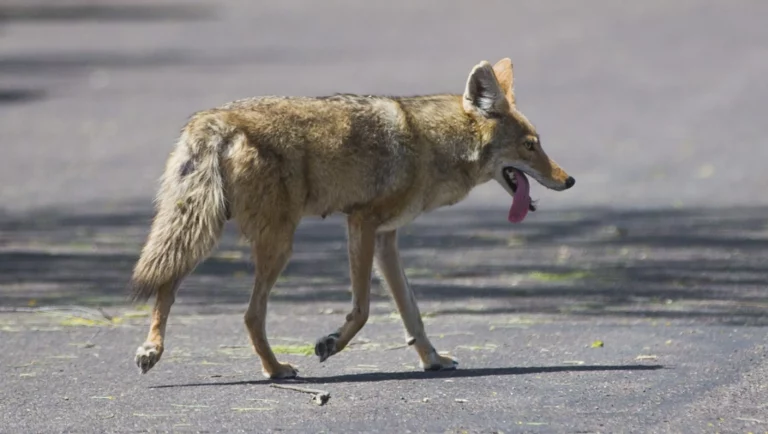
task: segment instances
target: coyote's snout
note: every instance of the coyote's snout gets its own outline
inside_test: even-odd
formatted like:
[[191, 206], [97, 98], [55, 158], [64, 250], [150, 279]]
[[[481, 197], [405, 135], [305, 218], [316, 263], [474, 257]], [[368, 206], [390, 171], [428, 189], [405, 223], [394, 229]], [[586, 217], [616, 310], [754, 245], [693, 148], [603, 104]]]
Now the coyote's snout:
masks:
[[418, 307], [401, 266], [397, 244], [397, 230], [423, 213], [461, 201], [475, 186], [495, 178], [513, 197], [508, 219], [519, 223], [534, 206], [530, 200], [528, 175], [549, 189], [566, 190], [576, 181], [548, 157], [532, 124], [518, 111], [514, 95], [512, 63], [505, 58], [493, 66], [483, 61], [471, 70], [463, 94], [428, 95], [408, 98], [346, 95], [313, 98], [291, 97], [264, 97], [240, 100], [192, 115], [168, 160], [157, 197], [156, 215], [132, 277], [134, 299], [141, 300], [156, 296], [149, 333], [136, 355], [136, 363], [144, 374], [158, 362], [163, 352], [166, 323], [179, 283], [214, 249], [226, 220], [234, 219], [244, 237], [250, 241], [256, 268], [256, 277], [244, 321], [265, 375], [270, 378], [295, 377], [297, 369], [276, 359], [265, 333], [268, 294], [291, 256], [295, 229], [304, 216], [346, 213], [353, 307], [342, 326], [317, 340], [315, 351], [321, 362], [344, 349], [368, 320], [371, 274], [374, 265], [386, 281], [402, 319], [408, 344], [414, 346], [425, 370], [454, 369], [458, 363], [451, 357], [439, 355], [427, 336]]

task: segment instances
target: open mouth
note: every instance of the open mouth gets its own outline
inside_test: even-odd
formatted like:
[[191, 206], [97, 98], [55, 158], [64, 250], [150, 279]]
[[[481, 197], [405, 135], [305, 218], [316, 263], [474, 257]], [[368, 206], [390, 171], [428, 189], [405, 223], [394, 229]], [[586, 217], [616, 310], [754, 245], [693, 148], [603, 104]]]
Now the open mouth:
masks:
[[[523, 172], [510, 166], [507, 166], [502, 169], [501, 173], [504, 180], [510, 188], [513, 193], [517, 194], [518, 184], [518, 177], [526, 184], [526, 190], [528, 187], [528, 182], [527, 178]], [[529, 199], [528, 209], [531, 211], [536, 211], [536, 206], [535, 202], [531, 199]]]

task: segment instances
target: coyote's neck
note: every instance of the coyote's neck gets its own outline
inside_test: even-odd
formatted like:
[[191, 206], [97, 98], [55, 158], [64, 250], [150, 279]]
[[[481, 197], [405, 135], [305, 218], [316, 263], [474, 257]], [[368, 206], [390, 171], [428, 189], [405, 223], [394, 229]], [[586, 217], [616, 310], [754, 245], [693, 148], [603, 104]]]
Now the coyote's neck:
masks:
[[431, 151], [435, 160], [444, 170], [465, 172], [467, 176], [478, 176], [482, 139], [475, 120], [464, 111], [462, 103], [462, 96], [453, 94], [433, 95], [402, 98], [397, 99], [406, 114], [408, 121], [408, 126], [416, 141], [424, 142]]
[[423, 154], [421, 160], [424, 164], [421, 168], [431, 182], [424, 197], [428, 198], [424, 204], [425, 210], [428, 211], [442, 206], [451, 205], [463, 199], [475, 186], [484, 181], [481, 168], [481, 157], [482, 141], [476, 121], [464, 112], [461, 95], [435, 95], [421, 97], [403, 98], [398, 100], [406, 115], [409, 131]]

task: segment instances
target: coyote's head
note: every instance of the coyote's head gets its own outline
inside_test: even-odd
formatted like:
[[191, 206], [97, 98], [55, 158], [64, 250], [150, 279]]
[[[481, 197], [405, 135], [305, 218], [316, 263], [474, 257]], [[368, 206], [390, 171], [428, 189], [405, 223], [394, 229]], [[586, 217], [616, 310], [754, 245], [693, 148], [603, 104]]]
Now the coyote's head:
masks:
[[513, 79], [513, 67], [510, 59], [504, 58], [492, 67], [489, 62], [483, 61], [473, 68], [468, 78], [463, 98], [464, 110], [477, 121], [478, 132], [481, 136], [483, 145], [480, 155], [480, 161], [486, 176], [492, 177], [504, 187], [513, 197], [513, 202], [508, 219], [513, 222], [522, 221], [529, 210], [535, 210], [529, 196], [529, 185], [526, 174], [534, 178], [545, 187], [559, 191], [571, 188], [575, 183], [575, 179], [569, 175], [545, 153], [538, 134], [534, 127], [516, 107]]

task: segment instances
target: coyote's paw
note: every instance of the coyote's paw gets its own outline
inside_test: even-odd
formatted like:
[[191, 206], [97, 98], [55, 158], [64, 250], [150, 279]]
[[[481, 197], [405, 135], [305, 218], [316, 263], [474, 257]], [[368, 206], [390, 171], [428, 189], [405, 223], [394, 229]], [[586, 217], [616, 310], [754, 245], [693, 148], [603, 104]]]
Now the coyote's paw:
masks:
[[424, 371], [434, 371], [451, 370], [455, 370], [458, 365], [458, 361], [451, 357], [447, 356], [440, 356], [437, 352], [433, 352], [430, 356], [427, 362], [422, 361], [421, 365]]
[[159, 361], [163, 351], [162, 347], [150, 342], [147, 342], [137, 349], [135, 357], [135, 362], [142, 374], [145, 374]]
[[287, 363], [283, 364], [282, 363], [278, 365], [279, 367], [271, 372], [269, 372], [265, 369], [262, 370], [263, 375], [267, 378], [272, 379], [289, 379], [296, 378], [298, 374], [298, 369]]
[[322, 363], [329, 357], [337, 352], [337, 348], [336, 344], [339, 337], [339, 333], [333, 333], [326, 336], [319, 338], [316, 343], [315, 348], [315, 354], [319, 357], [319, 361]]

